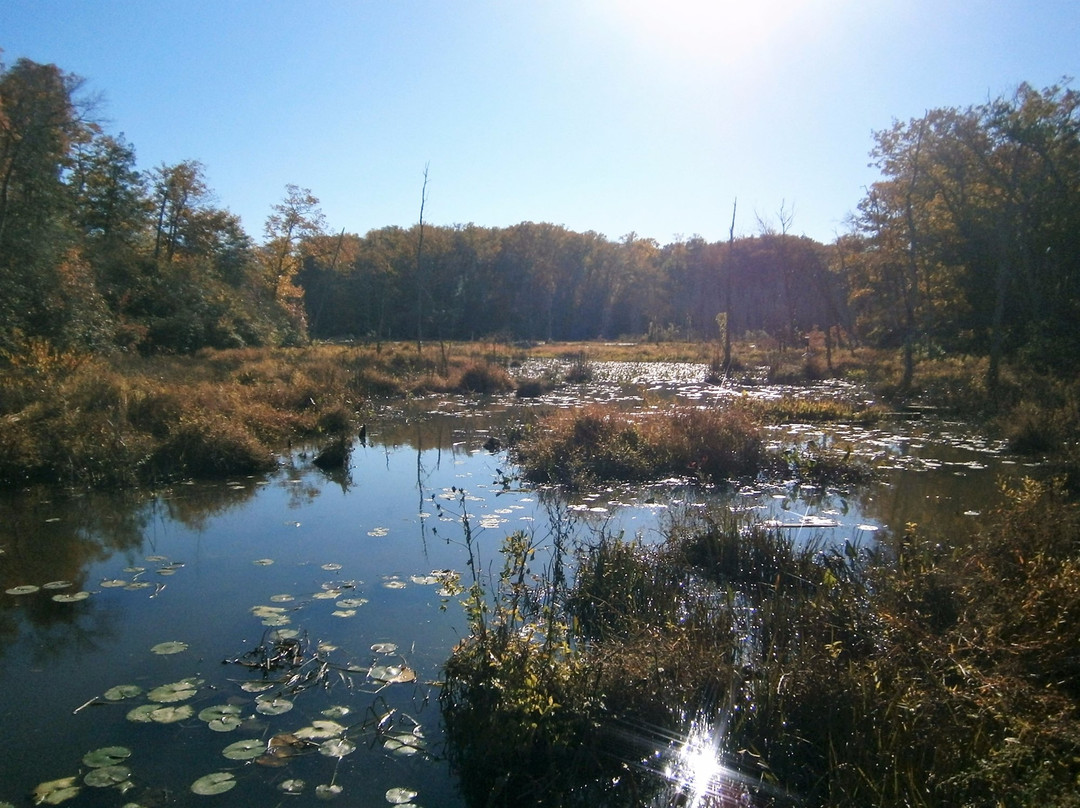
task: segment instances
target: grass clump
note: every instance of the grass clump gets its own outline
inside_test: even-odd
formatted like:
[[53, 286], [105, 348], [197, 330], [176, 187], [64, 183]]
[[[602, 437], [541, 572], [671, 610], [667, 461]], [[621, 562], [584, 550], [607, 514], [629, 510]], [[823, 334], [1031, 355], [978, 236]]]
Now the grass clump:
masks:
[[544, 419], [517, 444], [516, 451], [529, 480], [579, 486], [597, 480], [646, 480], [668, 475], [683, 475], [717, 479], [756, 472], [763, 458], [763, 444], [759, 430], [745, 412], [737, 409], [715, 410], [676, 408], [655, 414], [633, 416], [608, 407], [595, 405], [570, 411], [559, 411]]

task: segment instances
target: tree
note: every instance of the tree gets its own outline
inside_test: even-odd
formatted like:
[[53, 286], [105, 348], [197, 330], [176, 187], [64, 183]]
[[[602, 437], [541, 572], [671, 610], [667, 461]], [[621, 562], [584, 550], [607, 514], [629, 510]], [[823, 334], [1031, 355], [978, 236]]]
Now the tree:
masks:
[[55, 67], [20, 58], [9, 70], [0, 66], [0, 346], [13, 344], [21, 335], [42, 337], [67, 345], [87, 338], [98, 342], [104, 335], [100, 302], [85, 263], [77, 251], [77, 237], [68, 215], [69, 197], [64, 177], [71, 164], [72, 144], [90, 136], [82, 117], [88, 107], [74, 98], [82, 80]]
[[290, 318], [297, 338], [304, 339], [307, 333], [306, 314], [303, 305], [303, 290], [292, 282], [302, 266], [305, 244], [311, 243], [316, 237], [324, 235], [325, 219], [319, 207], [319, 199], [308, 189], [289, 183], [284, 201], [274, 205], [264, 225], [265, 241], [262, 252], [270, 283], [275, 291], [275, 299]]
[[209, 190], [205, 182], [205, 167], [197, 160], [186, 160], [172, 166], [162, 165], [154, 170], [153, 181], [157, 215], [153, 257], [155, 261], [171, 262], [178, 246], [182, 244], [182, 237], [188, 223], [197, 210], [209, 201]]

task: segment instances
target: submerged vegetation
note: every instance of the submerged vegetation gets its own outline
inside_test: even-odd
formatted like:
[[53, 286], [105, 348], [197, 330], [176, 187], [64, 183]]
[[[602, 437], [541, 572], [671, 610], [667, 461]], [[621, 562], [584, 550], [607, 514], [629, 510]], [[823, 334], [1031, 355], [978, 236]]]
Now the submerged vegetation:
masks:
[[507, 539], [490, 611], [480, 607], [475, 587], [470, 610], [472, 631], [447, 662], [443, 705], [454, 759], [471, 805], [559, 805], [728, 804], [832, 806], [1077, 805], [1080, 752], [1076, 615], [1079, 605], [1080, 515], [1056, 485], [1028, 482], [1009, 492], [1008, 505], [972, 540], [950, 544], [913, 524], [877, 548], [798, 546], [779, 532], [717, 511], [677, 521], [663, 544], [651, 547], [612, 536], [582, 550], [571, 587], [552, 568], [534, 582], [535, 547], [520, 533]]

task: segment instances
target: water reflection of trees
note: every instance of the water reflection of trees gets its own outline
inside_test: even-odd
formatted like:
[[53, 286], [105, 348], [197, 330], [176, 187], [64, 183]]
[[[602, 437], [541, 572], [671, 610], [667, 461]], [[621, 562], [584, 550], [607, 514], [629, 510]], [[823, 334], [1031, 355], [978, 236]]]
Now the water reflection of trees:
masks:
[[4, 550], [0, 573], [0, 590], [27, 584], [38, 586], [52, 581], [68, 581], [72, 585], [58, 590], [44, 590], [25, 596], [0, 595], [0, 649], [6, 649], [24, 622], [38, 634], [49, 635], [54, 631], [63, 634], [64, 642], [43, 641], [32, 643], [37, 652], [50, 656], [71, 648], [70, 642], [92, 646], [98, 637], [109, 633], [97, 617], [86, 621], [87, 607], [54, 602], [50, 595], [90, 588], [86, 579], [88, 567], [116, 553], [141, 548], [148, 517], [145, 495], [130, 492], [115, 494], [92, 493], [73, 495], [46, 489], [33, 489], [0, 499], [0, 548]]

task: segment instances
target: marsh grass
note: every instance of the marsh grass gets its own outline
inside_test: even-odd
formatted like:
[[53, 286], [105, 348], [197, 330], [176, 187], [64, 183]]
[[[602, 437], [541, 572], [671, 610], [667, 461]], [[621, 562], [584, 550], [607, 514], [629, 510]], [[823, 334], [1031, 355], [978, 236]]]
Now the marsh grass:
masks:
[[290, 349], [243, 349], [201, 352], [195, 356], [95, 356], [59, 351], [40, 341], [29, 341], [21, 350], [0, 356], [0, 486], [47, 482], [78, 486], [127, 486], [185, 477], [214, 477], [265, 470], [275, 465], [275, 454], [289, 442], [348, 432], [372, 399], [404, 396], [417, 391], [431, 390], [482, 393], [512, 389], [512, 381], [502, 364], [488, 362], [490, 351], [482, 346], [455, 346], [418, 355], [414, 346], [386, 345], [378, 347], [327, 345]]
[[643, 805], [672, 785], [649, 762], [666, 740], [683, 738], [689, 715], [709, 714], [723, 731], [715, 738], [718, 756], [752, 793], [751, 804], [815, 806], [1078, 805], [1080, 768], [1080, 633], [1080, 516], [1057, 485], [1027, 481], [1008, 492], [1008, 502], [975, 539], [951, 546], [912, 525], [879, 547], [836, 550], [793, 542], [780, 533], [718, 511], [677, 518], [658, 547], [606, 536], [581, 550], [574, 585], [564, 596], [543, 581], [532, 584], [531, 602], [547, 604], [546, 624], [560, 626], [556, 645], [519, 610], [520, 596], [508, 582], [529, 580], [520, 566], [501, 577], [486, 622], [514, 628], [503, 634], [475, 630], [447, 662], [445, 699], [452, 756], [461, 769], [471, 805]]
[[[734, 478], [752, 476], [769, 467], [818, 483], [853, 482], [867, 480], [871, 469], [851, 458], [850, 451], [818, 445], [772, 453], [765, 450], [760, 416], [753, 406], [738, 405], [721, 408], [670, 407], [650, 414], [628, 413], [611, 406], [593, 405], [573, 410], [560, 410], [542, 418], [514, 442], [514, 450], [527, 478], [535, 482], [552, 483], [578, 488], [608, 480], [641, 481], [676, 476], [708, 482], [721, 482]], [[838, 418], [855, 413], [850, 407], [826, 405], [819, 407], [809, 402], [799, 410], [826, 418]]]

